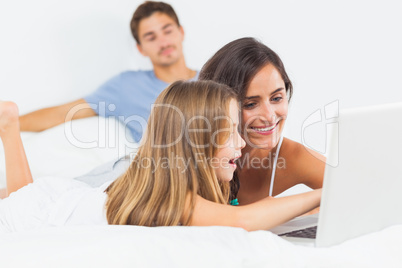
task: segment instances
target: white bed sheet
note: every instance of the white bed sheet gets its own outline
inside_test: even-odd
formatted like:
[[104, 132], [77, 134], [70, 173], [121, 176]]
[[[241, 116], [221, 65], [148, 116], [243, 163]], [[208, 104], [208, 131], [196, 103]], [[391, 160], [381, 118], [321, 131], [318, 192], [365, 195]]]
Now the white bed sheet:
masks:
[[402, 226], [396, 226], [352, 240], [331, 248], [311, 248], [294, 245], [267, 231], [247, 232], [239, 228], [223, 227], [155, 227], [117, 226], [78, 226], [74, 227], [53, 228], [32, 232], [15, 233], [0, 235], [0, 245], [1, 267], [135, 267], [316, 267], [402, 267], [401, 249]]
[[[226, 227], [162, 227], [152, 228], [129, 226], [82, 226], [49, 228], [36, 231], [11, 233], [0, 235], [0, 267], [174, 267], [402, 267], [401, 247], [402, 235], [402, 224], [352, 240], [331, 248], [310, 248], [294, 245], [267, 231], [247, 232], [241, 229]], [[23, 138], [34, 178], [51, 175], [71, 178], [82, 174], [105, 162], [118, 158], [133, 150], [133, 144], [125, 145], [124, 130], [118, 123], [114, 128], [116, 132], [109, 134], [112, 140], [121, 140], [113, 147], [111, 142], [106, 146], [89, 149], [79, 148], [66, 139], [64, 124], [40, 133], [24, 133]], [[98, 140], [99, 119], [95, 117], [74, 122], [73, 127], [75, 135], [80, 141], [89, 142]], [[117, 124], [111, 119], [102, 125]], [[4, 162], [0, 169], [4, 179]]]

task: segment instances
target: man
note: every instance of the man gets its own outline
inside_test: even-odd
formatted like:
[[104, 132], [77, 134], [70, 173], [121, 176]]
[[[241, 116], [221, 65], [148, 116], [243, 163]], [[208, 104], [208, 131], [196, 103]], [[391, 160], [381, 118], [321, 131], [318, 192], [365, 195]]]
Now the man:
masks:
[[144, 71], [126, 71], [109, 80], [90, 95], [72, 102], [40, 110], [21, 116], [20, 121], [21, 131], [41, 131], [71, 120], [89, 117], [97, 115], [106, 117], [113, 116], [122, 121], [130, 130], [135, 141], [139, 141], [142, 136], [143, 127], [149, 117], [151, 106], [161, 91], [174, 81], [184, 79], [196, 79], [197, 72], [188, 68], [185, 62], [182, 45], [184, 37], [184, 31], [173, 8], [168, 3], [148, 1], [138, 7], [134, 13], [130, 26], [139, 51], [142, 55], [150, 58], [154, 70]]

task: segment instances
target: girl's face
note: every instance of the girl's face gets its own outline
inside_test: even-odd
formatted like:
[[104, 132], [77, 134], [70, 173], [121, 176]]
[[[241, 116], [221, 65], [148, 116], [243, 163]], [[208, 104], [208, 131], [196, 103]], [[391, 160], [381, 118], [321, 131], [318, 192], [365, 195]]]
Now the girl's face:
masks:
[[230, 135], [228, 139], [224, 144], [220, 146], [214, 159], [211, 163], [214, 168], [217, 176], [219, 180], [224, 181], [230, 181], [233, 177], [233, 172], [235, 171], [236, 167], [235, 161], [241, 156], [241, 149], [245, 147], [245, 142], [240, 135], [238, 131], [239, 117], [239, 112], [237, 103], [234, 99], [230, 101], [229, 117], [231, 125], [230, 130]]
[[280, 74], [273, 65], [268, 64], [259, 71], [251, 81], [246, 94], [245, 98], [242, 103], [242, 132], [246, 141], [249, 146], [271, 150], [276, 146], [280, 138], [288, 111], [288, 101], [284, 82]]

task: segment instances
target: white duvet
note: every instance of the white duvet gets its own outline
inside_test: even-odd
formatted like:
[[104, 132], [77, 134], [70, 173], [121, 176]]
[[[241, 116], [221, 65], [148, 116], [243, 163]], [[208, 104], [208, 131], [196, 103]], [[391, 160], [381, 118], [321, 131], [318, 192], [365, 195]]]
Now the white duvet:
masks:
[[294, 245], [267, 231], [247, 232], [239, 228], [223, 227], [148, 227], [126, 226], [78, 226], [76, 227], [51, 228], [35, 232], [13, 233], [0, 236], [1, 267], [187, 267], [311, 267], [402, 267], [401, 245], [402, 237], [402, 226], [396, 226], [352, 240], [331, 248], [311, 248]]
[[[228, 227], [161, 227], [151, 228], [131, 226], [84, 226], [52, 227], [35, 231], [0, 234], [0, 268], [13, 267], [402, 267], [402, 225], [397, 225], [365, 236], [350, 240], [342, 244], [329, 248], [311, 248], [294, 245], [267, 231], [247, 232], [241, 229]], [[124, 134], [121, 127], [117, 125], [115, 134], [108, 132], [108, 141], [105, 146], [84, 149], [66, 140], [65, 126], [59, 126], [38, 134], [24, 133], [23, 138], [34, 178], [45, 176], [56, 176], [70, 178], [86, 173], [100, 164], [122, 156], [131, 150], [133, 146], [118, 142]], [[93, 142], [103, 138], [98, 135], [99, 125], [98, 117], [75, 121], [71, 126], [77, 139], [82, 142]], [[4, 186], [4, 158], [1, 152], [0, 161], [0, 185]]]

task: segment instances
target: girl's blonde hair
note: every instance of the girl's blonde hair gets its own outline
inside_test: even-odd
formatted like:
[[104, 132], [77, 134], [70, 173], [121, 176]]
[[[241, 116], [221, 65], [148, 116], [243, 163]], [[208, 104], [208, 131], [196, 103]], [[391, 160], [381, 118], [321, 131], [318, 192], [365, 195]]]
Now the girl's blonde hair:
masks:
[[227, 204], [229, 195], [229, 183], [219, 181], [210, 162], [216, 154], [218, 145], [222, 144], [227, 140], [232, 123], [228, 120], [230, 100], [236, 99], [235, 93], [226, 86], [212, 81], [203, 81], [189, 82], [179, 81], [172, 84], [159, 95], [151, 112], [143, 142], [129, 169], [106, 190], [108, 197], [106, 204], [108, 224], [155, 226], [187, 225], [190, 223], [196, 196], [199, 195], [208, 200], [219, 203]]

